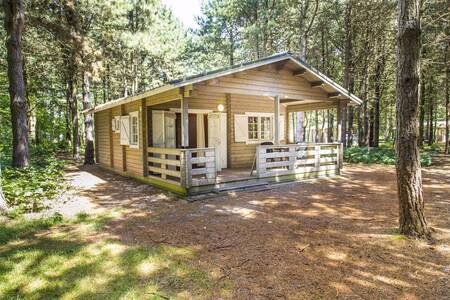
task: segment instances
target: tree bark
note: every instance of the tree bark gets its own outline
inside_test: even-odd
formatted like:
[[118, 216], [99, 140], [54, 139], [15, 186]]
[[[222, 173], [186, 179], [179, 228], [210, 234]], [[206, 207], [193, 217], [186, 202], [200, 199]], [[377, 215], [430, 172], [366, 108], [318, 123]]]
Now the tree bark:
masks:
[[418, 146], [421, 147], [423, 146], [424, 136], [425, 132], [424, 131], [425, 113], [424, 102], [424, 97], [426, 86], [424, 78], [422, 73], [422, 79], [420, 93], [419, 115], [419, 131]]
[[445, 154], [449, 154], [449, 113], [450, 107], [449, 82], [449, 65], [448, 61], [449, 47], [449, 42], [447, 42], [445, 50], [445, 103]]
[[24, 9], [22, 0], [4, 0], [3, 3], [5, 14], [5, 18], [4, 23], [7, 34], [6, 45], [7, 53], [9, 88], [13, 142], [12, 167], [22, 168], [27, 167], [29, 163], [28, 134], [27, 113], [27, 102], [25, 96], [25, 89], [23, 73], [22, 38], [22, 34], [24, 27]]
[[380, 105], [382, 94], [382, 77], [384, 69], [384, 56], [382, 55], [378, 62], [377, 61], [375, 76], [375, 86], [374, 91], [375, 97], [373, 107], [373, 126], [371, 131], [372, 139], [371, 139], [373, 147], [379, 147], [379, 142], [380, 120]]
[[419, 82], [420, 66], [421, 33], [420, 20], [420, 0], [398, 0], [398, 17], [397, 52], [396, 105], [397, 124], [396, 131], [396, 167], [399, 204], [399, 221], [400, 232], [405, 235], [417, 237], [426, 237], [430, 233], [424, 213], [424, 204], [419, 150], [417, 145], [418, 139], [418, 124], [417, 119], [418, 115], [420, 88]]
[[68, 85], [67, 89], [69, 104], [70, 113], [72, 129], [72, 154], [73, 158], [79, 158], [79, 135], [78, 128], [79, 124], [78, 111], [77, 86], [76, 69], [75, 71], [76, 66], [75, 63], [69, 63]]
[[[85, 132], [84, 136], [85, 140], [85, 155], [84, 164], [95, 164], [93, 129], [93, 119], [92, 114], [93, 113], [89, 112], [84, 114], [84, 128]], [[84, 71], [83, 74], [83, 110], [87, 110], [91, 109], [91, 104], [89, 82], [89, 75], [87, 71]]]
[[[354, 80], [353, 75], [353, 40], [351, 19], [352, 15], [352, 3], [353, 2], [349, 1], [346, 6], [345, 21], [346, 37], [345, 35], [344, 58], [345, 65], [344, 74], [344, 87], [351, 93], [353, 93]], [[342, 115], [344, 116], [343, 122], [346, 123], [348, 118], [348, 125], [341, 129], [343, 130], [342, 142], [345, 147], [351, 147], [353, 143], [353, 130], [354, 112], [353, 107], [349, 106], [347, 110], [347, 113]]]
[[434, 140], [434, 125], [433, 127], [434, 106], [433, 93], [431, 83], [430, 81], [429, 88], [429, 95], [430, 95], [429, 100], [429, 104], [428, 108], [429, 108], [428, 114], [429, 112], [428, 127], [428, 145], [430, 146], [433, 144]]
[[9, 206], [3, 193], [2, 186], [2, 181], [1, 168], [1, 164], [0, 167], [0, 213], [3, 213], [8, 211], [9, 210]]

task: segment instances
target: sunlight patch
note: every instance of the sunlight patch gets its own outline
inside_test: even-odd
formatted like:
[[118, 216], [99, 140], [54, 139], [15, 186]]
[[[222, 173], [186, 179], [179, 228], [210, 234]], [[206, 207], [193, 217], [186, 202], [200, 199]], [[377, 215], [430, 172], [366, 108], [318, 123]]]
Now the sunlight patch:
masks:
[[145, 261], [138, 265], [137, 268], [138, 272], [140, 275], [147, 276], [157, 271], [161, 268], [159, 264], [153, 262]]
[[92, 188], [100, 184], [102, 184], [106, 183], [106, 181], [90, 173], [83, 171], [82, 171], [72, 180], [71, 184], [76, 187], [83, 188]]
[[116, 256], [122, 253], [126, 250], [127, 247], [124, 245], [123, 245], [116, 243], [108, 243], [110, 244], [106, 244], [103, 248], [111, 253], [111, 254]]
[[224, 207], [221, 209], [216, 209], [216, 211], [222, 213], [235, 214], [239, 215], [245, 219], [252, 219], [256, 217], [256, 215], [262, 213], [253, 209], [242, 207]]
[[25, 286], [24, 291], [27, 293], [32, 293], [47, 286], [48, 282], [49, 281], [44, 280], [41, 278], [35, 278]]
[[347, 254], [346, 253], [334, 251], [328, 254], [327, 253], [327, 257], [332, 260], [336, 260], [341, 261], [345, 260], [347, 258]]

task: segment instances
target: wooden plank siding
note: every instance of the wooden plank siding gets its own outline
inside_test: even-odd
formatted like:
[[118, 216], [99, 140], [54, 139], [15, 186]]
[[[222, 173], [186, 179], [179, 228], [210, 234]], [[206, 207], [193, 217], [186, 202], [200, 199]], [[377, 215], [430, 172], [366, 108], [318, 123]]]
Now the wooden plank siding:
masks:
[[96, 135], [97, 145], [97, 153], [98, 163], [108, 167], [112, 166], [111, 165], [110, 160], [111, 156], [110, 151], [110, 141], [109, 137], [110, 137], [109, 131], [110, 125], [109, 112], [110, 111], [106, 110], [95, 113], [97, 123], [95, 123], [97, 136]]
[[[230, 97], [230, 116], [231, 114], [230, 130], [231, 135], [230, 150], [231, 168], [244, 168], [251, 167], [255, 156], [257, 144], [247, 144], [244, 142], [235, 143], [234, 136], [234, 119], [236, 114], [245, 114], [246, 112], [269, 113], [274, 113], [274, 99], [267, 97], [261, 97], [237, 95], [232, 94]], [[286, 112], [286, 108], [284, 105], [280, 105], [280, 114], [285, 116]], [[286, 126], [283, 134], [280, 135], [281, 143], [284, 143], [286, 135]], [[286, 116], [285, 118], [285, 124], [286, 122]]]
[[[113, 137], [113, 154], [114, 161], [113, 159], [114, 165], [114, 169], [119, 171], [123, 171], [123, 160], [122, 147], [120, 144], [120, 134], [115, 132], [112, 133]], [[116, 117], [121, 115], [121, 111], [120, 106], [118, 106], [111, 109], [112, 113], [112, 118]]]
[[143, 175], [143, 165], [142, 150], [140, 147], [142, 147], [142, 111], [140, 111], [140, 101], [138, 100], [124, 105], [124, 115], [131, 113], [129, 112], [139, 111], [139, 127], [140, 134], [139, 135], [139, 149], [131, 148], [128, 146], [125, 147], [126, 167], [127, 172], [137, 175]]

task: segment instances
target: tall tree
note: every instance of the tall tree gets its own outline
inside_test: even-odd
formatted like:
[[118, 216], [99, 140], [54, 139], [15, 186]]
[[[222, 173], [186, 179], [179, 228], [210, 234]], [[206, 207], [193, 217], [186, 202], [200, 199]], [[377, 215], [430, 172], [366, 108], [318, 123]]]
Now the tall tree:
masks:
[[[353, 93], [354, 78], [353, 75], [353, 41], [352, 18], [352, 1], [349, 1], [346, 5], [345, 15], [344, 19], [345, 29], [344, 56], [344, 87], [351, 93]], [[341, 114], [344, 118], [342, 132], [342, 142], [345, 147], [351, 147], [353, 143], [353, 122], [354, 114], [353, 107], [350, 106], [345, 113]], [[348, 125], [346, 124], [347, 122], [346, 117], [348, 120]]]
[[397, 79], [396, 83], [397, 91], [396, 108], [397, 119], [396, 138], [397, 182], [399, 202], [399, 214], [400, 232], [406, 235], [420, 237], [426, 237], [430, 233], [424, 213], [424, 205], [420, 159], [418, 145], [418, 123], [419, 93], [421, 33], [420, 18], [421, 0], [399, 0], [397, 6], [398, 22], [397, 45]]
[[449, 77], [449, 47], [450, 41], [447, 41], [445, 48], [444, 62], [445, 64], [445, 74], [444, 78], [445, 82], [445, 133], [445, 153], [449, 155], [449, 117], [450, 104]]
[[3, 3], [5, 14], [5, 19], [4, 23], [7, 34], [6, 46], [7, 50], [8, 73], [11, 116], [12, 126], [13, 144], [12, 163], [13, 167], [23, 168], [29, 166], [28, 132], [27, 115], [27, 102], [25, 96], [25, 89], [23, 71], [22, 40], [22, 35], [25, 21], [24, 12], [24, 8], [22, 0], [4, 0]]
[[83, 82], [82, 86], [83, 104], [83, 109], [88, 111], [84, 115], [85, 139], [85, 153], [84, 164], [94, 164], [95, 162], [94, 146], [93, 127], [93, 116], [91, 111], [89, 111], [91, 109], [91, 100], [89, 84], [89, 79], [90, 75], [87, 71], [83, 71]]

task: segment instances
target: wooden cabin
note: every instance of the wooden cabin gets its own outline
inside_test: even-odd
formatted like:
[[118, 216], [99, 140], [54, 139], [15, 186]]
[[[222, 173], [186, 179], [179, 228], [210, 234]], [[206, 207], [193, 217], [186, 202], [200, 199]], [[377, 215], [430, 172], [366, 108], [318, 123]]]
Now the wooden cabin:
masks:
[[347, 105], [358, 105], [362, 101], [327, 77], [289, 53], [282, 53], [255, 61], [195, 76], [173, 81], [168, 84], [141, 94], [123, 98], [94, 107], [96, 161], [100, 166], [126, 176], [132, 177], [156, 186], [182, 194], [193, 194], [234, 189], [271, 184], [277, 182], [338, 174], [342, 164], [342, 147], [338, 139], [319, 143], [297, 143], [292, 138], [295, 125], [293, 115], [298, 112], [316, 110], [337, 110], [335, 137], [339, 137], [342, 123], [342, 113]]

